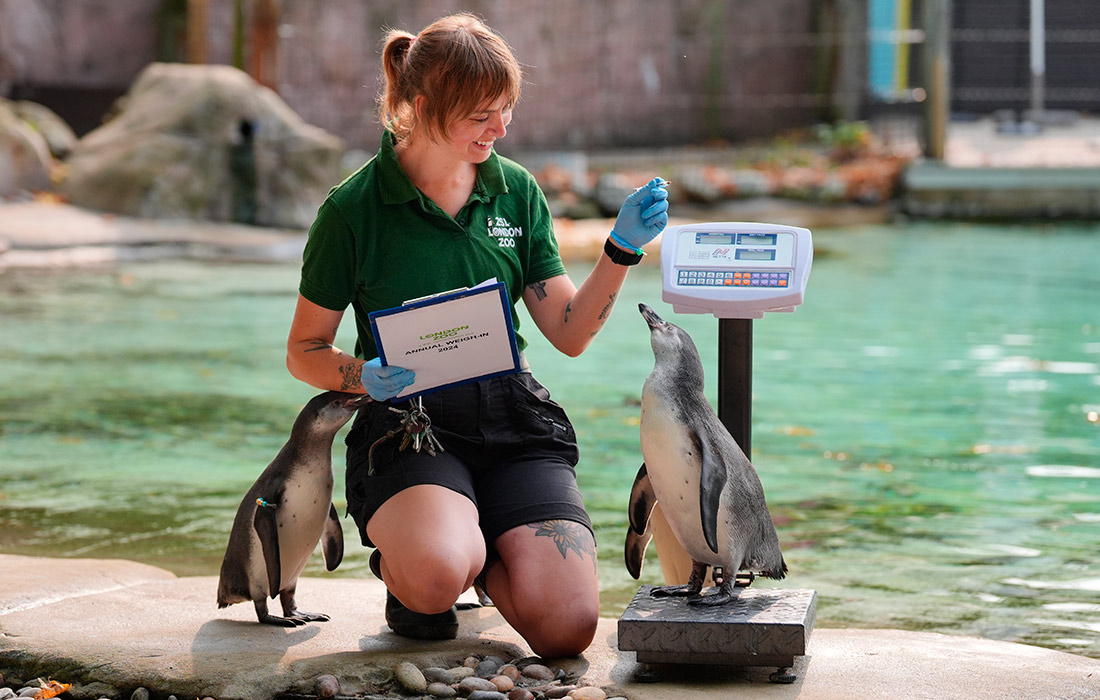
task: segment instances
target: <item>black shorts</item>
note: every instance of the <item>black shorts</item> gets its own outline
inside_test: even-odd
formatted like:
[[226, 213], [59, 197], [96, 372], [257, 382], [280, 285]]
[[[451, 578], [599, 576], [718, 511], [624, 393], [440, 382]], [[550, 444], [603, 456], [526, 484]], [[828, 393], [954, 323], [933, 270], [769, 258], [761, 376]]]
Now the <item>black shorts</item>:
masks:
[[[405, 488], [421, 484], [437, 484], [467, 496], [478, 508], [480, 526], [490, 550], [496, 538], [511, 528], [542, 520], [561, 519], [579, 522], [592, 531], [592, 524], [584, 506], [574, 470], [579, 457], [574, 430], [562, 407], [550, 399], [549, 392], [528, 372], [521, 372], [450, 388], [422, 397], [424, 410], [431, 420], [433, 433], [446, 450], [433, 457], [426, 450], [416, 453], [411, 446], [399, 452], [403, 432], [378, 444], [372, 453], [373, 473], [369, 475], [368, 454], [373, 443], [399, 424], [401, 416], [388, 408], [408, 408], [408, 401], [371, 403], [361, 408], [347, 437], [346, 494], [349, 514], [355, 519], [364, 545], [374, 547], [366, 533], [367, 522], [385, 501]], [[409, 518], [431, 515], [410, 513]]]

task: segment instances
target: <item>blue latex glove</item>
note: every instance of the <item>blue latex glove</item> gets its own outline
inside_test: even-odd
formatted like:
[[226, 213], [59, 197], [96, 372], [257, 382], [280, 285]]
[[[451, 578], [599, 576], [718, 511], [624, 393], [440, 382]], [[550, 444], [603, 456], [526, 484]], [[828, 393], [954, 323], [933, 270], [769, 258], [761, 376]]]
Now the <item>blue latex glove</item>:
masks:
[[383, 401], [392, 398], [414, 382], [415, 372], [396, 366], [382, 366], [380, 358], [376, 357], [368, 361], [362, 366], [361, 381], [368, 394], [376, 401]]
[[618, 214], [611, 235], [613, 241], [623, 247], [635, 250], [640, 254], [643, 245], [651, 241], [663, 231], [668, 221], [667, 182], [660, 178], [655, 178], [627, 197]]

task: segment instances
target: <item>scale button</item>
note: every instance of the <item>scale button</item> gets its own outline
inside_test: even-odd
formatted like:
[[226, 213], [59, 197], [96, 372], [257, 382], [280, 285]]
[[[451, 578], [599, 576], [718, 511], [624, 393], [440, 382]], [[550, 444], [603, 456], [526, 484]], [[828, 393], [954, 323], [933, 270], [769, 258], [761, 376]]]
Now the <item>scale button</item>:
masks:
[[724, 285], [728, 286], [733, 284], [733, 280], [732, 279], [728, 277], [724, 279]]
[[783, 278], [785, 279], [782, 279], [778, 280], [778, 286], [784, 287], [787, 286], [787, 279]]

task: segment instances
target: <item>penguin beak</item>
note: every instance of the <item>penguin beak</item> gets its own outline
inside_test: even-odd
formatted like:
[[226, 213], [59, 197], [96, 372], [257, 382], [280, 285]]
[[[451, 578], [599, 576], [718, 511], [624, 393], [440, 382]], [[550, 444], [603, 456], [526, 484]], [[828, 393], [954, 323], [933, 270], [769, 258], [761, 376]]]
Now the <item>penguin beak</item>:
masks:
[[363, 394], [361, 395], [346, 401], [345, 406], [349, 408], [357, 408], [372, 402], [374, 400], [367, 394]]
[[664, 328], [667, 324], [664, 320], [660, 318], [652, 308], [643, 303], [639, 303], [639, 310], [647, 323], [651, 330], [660, 328]]

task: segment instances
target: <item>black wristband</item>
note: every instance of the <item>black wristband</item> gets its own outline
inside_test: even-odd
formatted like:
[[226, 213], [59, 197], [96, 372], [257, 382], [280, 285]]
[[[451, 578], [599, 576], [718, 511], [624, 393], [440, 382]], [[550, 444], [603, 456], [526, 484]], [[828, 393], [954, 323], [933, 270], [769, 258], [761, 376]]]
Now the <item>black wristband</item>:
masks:
[[605, 243], [604, 248], [604, 253], [610, 258], [612, 262], [620, 265], [629, 266], [638, 264], [642, 260], [643, 255], [629, 252], [623, 250], [617, 246], [608, 238]]

